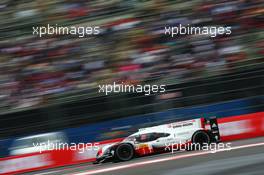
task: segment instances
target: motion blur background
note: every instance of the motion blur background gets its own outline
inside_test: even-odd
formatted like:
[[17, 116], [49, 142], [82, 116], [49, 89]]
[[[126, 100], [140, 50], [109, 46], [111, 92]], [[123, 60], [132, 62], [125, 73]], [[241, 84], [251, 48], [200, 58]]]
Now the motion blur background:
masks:
[[[184, 119], [196, 117], [217, 115], [219, 117], [263, 111], [264, 39], [264, 5], [263, 0], [109, 0], [0, 0], [0, 135], [2, 155], [6, 155], [13, 139], [29, 135], [47, 132], [58, 131], [125, 117], [138, 116], [147, 114], [152, 115], [172, 109], [177, 111], [161, 117], [154, 122], [163, 122], [168, 119]], [[102, 30], [100, 35], [79, 38], [75, 36], [48, 36], [40, 38], [32, 34], [32, 26], [44, 26], [48, 24], [62, 26], [99, 26]], [[114, 82], [124, 82], [128, 84], [166, 84], [166, 93], [146, 96], [142, 94], [113, 94], [106, 96], [102, 93], [98, 93], [98, 85], [110, 84]], [[180, 24], [191, 24], [195, 26], [232, 26], [232, 34], [228, 36], [218, 36], [214, 38], [207, 36], [184, 35], [175, 37], [164, 35], [164, 26], [176, 26]], [[89, 140], [101, 140], [122, 137], [128, 134], [128, 129], [132, 127], [126, 123], [118, 125], [119, 129], [111, 130], [111, 126], [92, 131], [101, 134]], [[87, 140], [93, 133], [75, 130], [72, 134], [80, 140]], [[180, 112], [176, 109], [190, 109], [196, 106], [202, 106], [198, 110], [190, 112]], [[226, 105], [213, 112], [210, 104]], [[148, 125], [155, 121], [149, 120]]]

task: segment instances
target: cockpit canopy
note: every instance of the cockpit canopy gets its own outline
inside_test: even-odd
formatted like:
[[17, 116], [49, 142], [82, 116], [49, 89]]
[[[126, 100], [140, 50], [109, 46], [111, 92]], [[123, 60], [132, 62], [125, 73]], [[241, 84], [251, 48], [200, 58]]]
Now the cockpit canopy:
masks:
[[171, 135], [169, 133], [153, 132], [149, 132], [151, 133], [147, 133], [137, 134], [137, 133], [130, 136], [125, 139], [127, 141], [135, 141], [140, 143], [143, 142], [148, 142], [156, 140], [159, 138], [163, 137], [167, 137]]

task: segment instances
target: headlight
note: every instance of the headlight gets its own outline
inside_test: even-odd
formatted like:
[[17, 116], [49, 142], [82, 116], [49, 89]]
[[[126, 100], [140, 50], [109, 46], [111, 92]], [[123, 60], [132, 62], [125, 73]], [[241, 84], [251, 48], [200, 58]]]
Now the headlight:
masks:
[[105, 154], [109, 154], [110, 152], [110, 148], [108, 148], [105, 150]]

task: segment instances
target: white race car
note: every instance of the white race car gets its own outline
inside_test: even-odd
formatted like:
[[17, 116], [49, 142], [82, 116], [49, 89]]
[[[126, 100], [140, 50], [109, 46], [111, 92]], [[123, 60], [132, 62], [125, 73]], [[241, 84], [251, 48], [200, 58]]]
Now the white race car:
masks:
[[182, 148], [183, 146], [188, 150], [192, 150], [197, 148], [197, 147], [201, 148], [205, 144], [209, 144], [213, 142], [220, 142], [220, 137], [217, 120], [216, 118], [204, 119], [206, 118], [198, 118], [200, 119], [195, 119], [172, 123], [159, 125], [151, 127], [139, 129], [139, 131], [129, 136], [120, 142], [115, 144], [107, 145], [99, 149], [96, 158], [96, 163], [100, 163], [111, 160], [112, 161], [127, 161], [137, 156], [142, 156], [151, 154], [171, 151], [172, 148]]

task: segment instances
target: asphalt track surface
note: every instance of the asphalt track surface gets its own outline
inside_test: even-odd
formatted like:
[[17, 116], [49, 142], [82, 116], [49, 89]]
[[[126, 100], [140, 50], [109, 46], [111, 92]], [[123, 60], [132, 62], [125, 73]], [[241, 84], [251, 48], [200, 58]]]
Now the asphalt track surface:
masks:
[[130, 161], [117, 163], [108, 163], [96, 165], [90, 164], [90, 163], [65, 167], [30, 173], [24, 173], [27, 175], [89, 175], [97, 174], [102, 175], [264, 175], [264, 137], [254, 139], [231, 142], [231, 150], [220, 150], [214, 154], [212, 151], [196, 151], [186, 152], [186, 151], [174, 153], [175, 154], [169, 153], [137, 158]]

